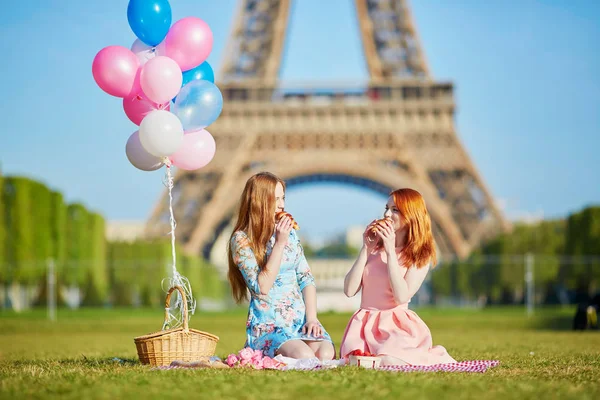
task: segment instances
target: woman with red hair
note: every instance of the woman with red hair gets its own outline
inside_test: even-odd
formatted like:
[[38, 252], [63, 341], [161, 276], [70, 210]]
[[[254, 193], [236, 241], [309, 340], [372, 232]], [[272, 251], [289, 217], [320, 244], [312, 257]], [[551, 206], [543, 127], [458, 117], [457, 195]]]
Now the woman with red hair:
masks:
[[442, 346], [432, 346], [432, 338], [429, 328], [414, 312], [408, 309], [408, 303], [421, 286], [430, 268], [436, 264], [436, 254], [431, 227], [431, 221], [423, 198], [420, 193], [412, 189], [400, 189], [391, 193], [385, 208], [384, 219], [371, 222], [363, 234], [363, 246], [356, 261], [345, 277], [344, 292], [349, 297], [356, 295], [362, 287], [361, 307], [352, 317], [347, 326], [341, 343], [340, 356], [345, 357], [351, 354], [368, 353], [382, 357], [382, 365], [430, 365], [456, 362]]

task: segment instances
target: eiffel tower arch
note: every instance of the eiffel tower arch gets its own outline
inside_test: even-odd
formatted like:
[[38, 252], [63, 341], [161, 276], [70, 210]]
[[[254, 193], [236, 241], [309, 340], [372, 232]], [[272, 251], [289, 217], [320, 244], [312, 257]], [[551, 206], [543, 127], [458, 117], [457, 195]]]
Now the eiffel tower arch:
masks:
[[[355, 185], [387, 195], [391, 190], [402, 187], [414, 188], [423, 194], [432, 217], [436, 242], [442, 253], [463, 258], [483, 240], [505, 229], [506, 223], [457, 136], [454, 121], [455, 106], [452, 82], [437, 82], [431, 77], [406, 0], [354, 0], [370, 82], [362, 88], [329, 85], [325, 87], [313, 86], [285, 87], [278, 79], [292, 0], [241, 0], [218, 83], [224, 97], [224, 109], [219, 119], [209, 129], [217, 142], [217, 153], [210, 165], [198, 171], [177, 171], [173, 195], [178, 239], [186, 252], [203, 255], [208, 258], [217, 239], [232, 219], [246, 180], [256, 172], [268, 170], [285, 179], [290, 186], [319, 181], [336, 181]], [[164, 193], [145, 226], [147, 236], [160, 236], [169, 231], [168, 199]]]

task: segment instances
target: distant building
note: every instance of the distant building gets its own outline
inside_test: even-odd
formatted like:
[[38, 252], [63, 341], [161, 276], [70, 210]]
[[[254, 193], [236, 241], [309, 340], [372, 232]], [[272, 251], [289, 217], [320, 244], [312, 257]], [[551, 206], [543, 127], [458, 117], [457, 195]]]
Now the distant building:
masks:
[[144, 238], [145, 221], [123, 220], [120, 221], [107, 221], [106, 224], [105, 234], [108, 241], [125, 241], [130, 242]]
[[345, 241], [348, 246], [359, 249], [362, 247], [363, 241], [362, 237], [365, 227], [363, 226], [351, 226], [347, 228], [346, 233]]

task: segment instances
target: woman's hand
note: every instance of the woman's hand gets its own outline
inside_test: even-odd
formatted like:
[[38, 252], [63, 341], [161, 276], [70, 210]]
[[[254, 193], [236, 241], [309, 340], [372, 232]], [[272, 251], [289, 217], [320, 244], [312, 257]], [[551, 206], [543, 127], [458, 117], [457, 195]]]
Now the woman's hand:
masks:
[[386, 219], [384, 223], [379, 225], [379, 229], [377, 233], [380, 238], [382, 239], [384, 248], [386, 252], [395, 252], [395, 244], [396, 240], [395, 233], [392, 222]]
[[372, 227], [376, 225], [376, 220], [373, 220], [366, 228], [363, 234], [363, 245], [369, 253], [373, 250], [376, 244], [377, 240], [377, 236], [372, 234], [370, 231]]
[[323, 332], [322, 326], [321, 326], [320, 322], [316, 319], [308, 319], [302, 329], [302, 333], [305, 334], [315, 337], [321, 337]]
[[287, 244], [292, 227], [293, 226], [292, 221], [288, 216], [283, 216], [275, 226], [276, 236], [276, 244], [277, 244], [283, 247]]

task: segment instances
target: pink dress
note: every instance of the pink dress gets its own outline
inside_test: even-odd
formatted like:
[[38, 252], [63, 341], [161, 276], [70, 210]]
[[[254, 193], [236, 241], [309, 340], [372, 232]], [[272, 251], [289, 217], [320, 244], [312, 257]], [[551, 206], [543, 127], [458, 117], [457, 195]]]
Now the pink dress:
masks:
[[[362, 292], [361, 307], [352, 317], [347, 326], [342, 340], [340, 352], [341, 356], [345, 357], [354, 350], [368, 351], [372, 354], [381, 356], [385, 355], [396, 358], [410, 365], [430, 365], [450, 363], [456, 363], [443, 346], [432, 346], [432, 338], [429, 328], [414, 312], [408, 309], [408, 304], [398, 304], [394, 298], [388, 274], [387, 259], [385, 251], [369, 255], [362, 279]], [[407, 269], [403, 268], [406, 274]]]

